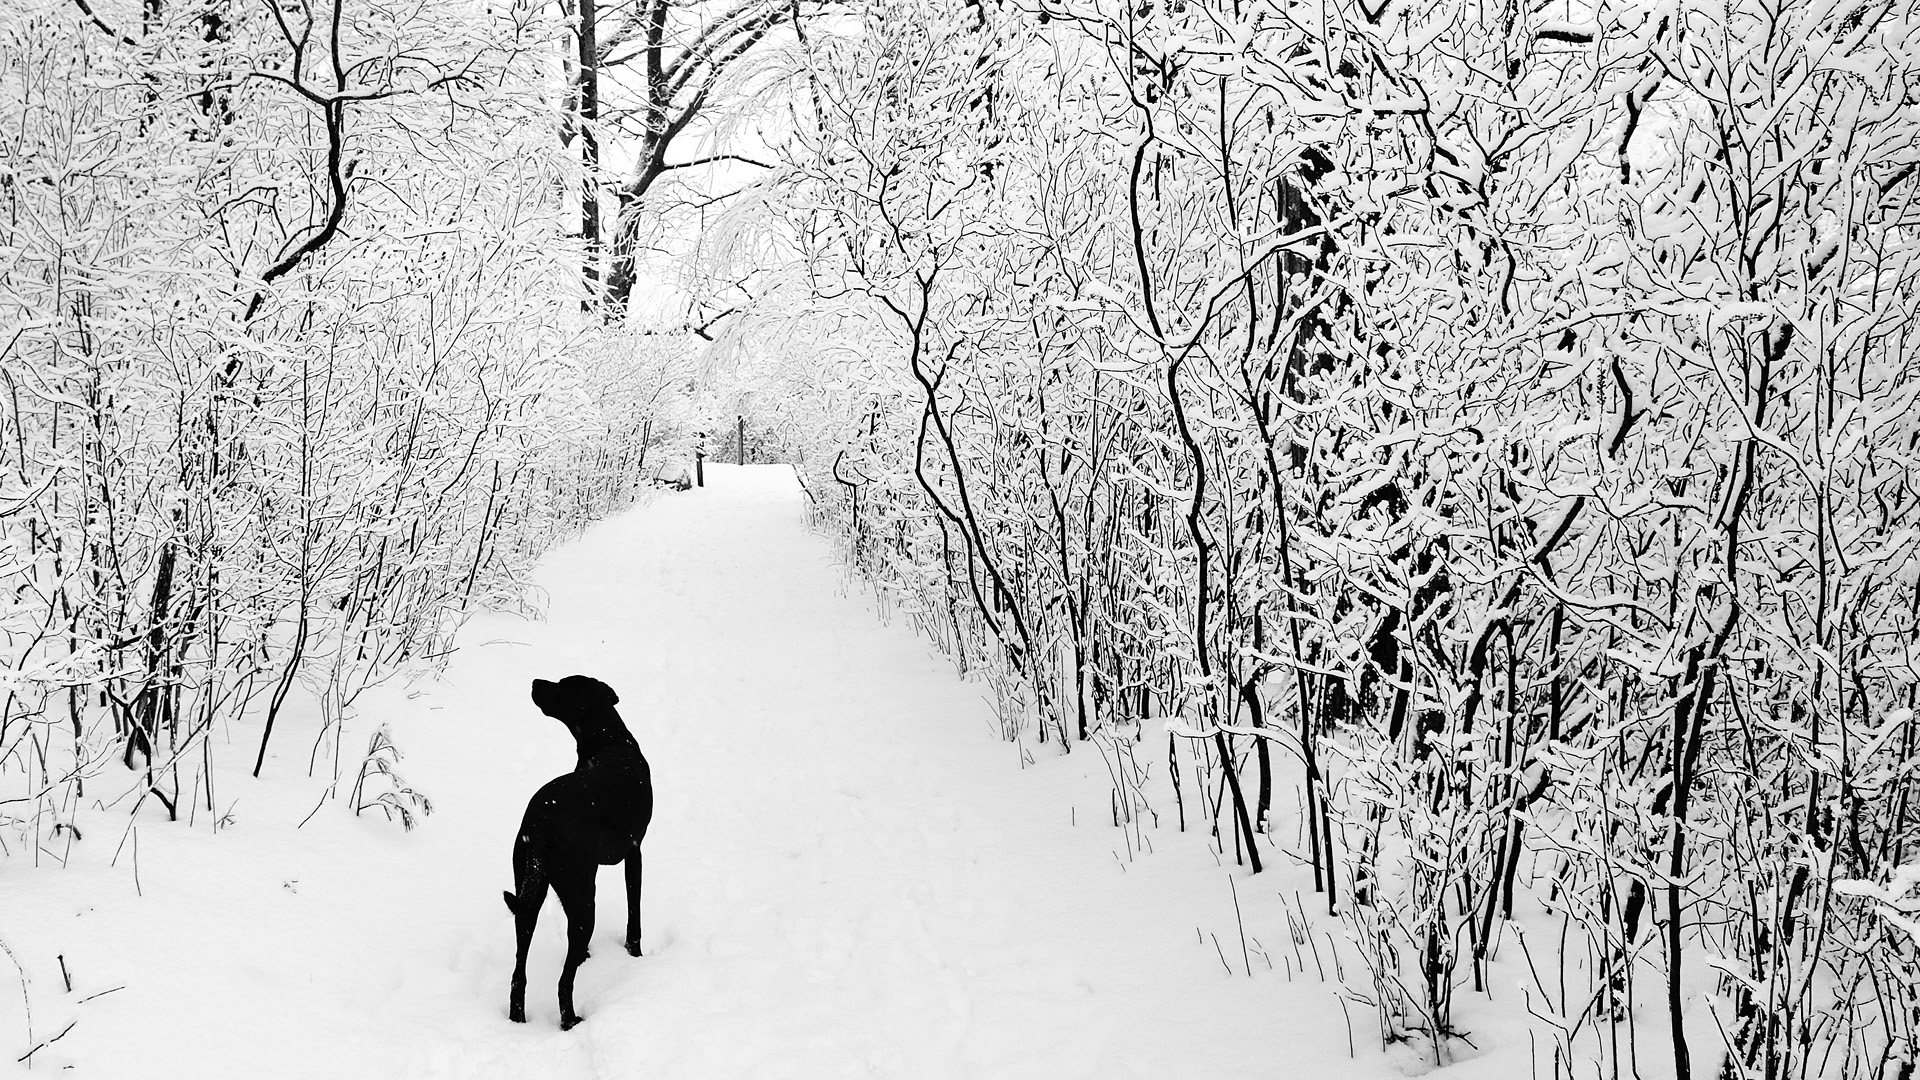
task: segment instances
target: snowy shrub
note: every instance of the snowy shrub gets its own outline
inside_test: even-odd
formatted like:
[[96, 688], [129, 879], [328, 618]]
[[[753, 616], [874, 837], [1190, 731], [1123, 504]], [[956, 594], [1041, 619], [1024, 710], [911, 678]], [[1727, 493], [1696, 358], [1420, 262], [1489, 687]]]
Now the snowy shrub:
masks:
[[370, 807], [379, 807], [390, 821], [397, 816], [405, 829], [411, 830], [416, 822], [416, 815], [423, 816], [432, 812], [431, 800], [408, 786], [395, 769], [402, 756], [392, 741], [387, 727], [383, 724], [374, 733], [363, 758], [350, 798], [356, 816]]

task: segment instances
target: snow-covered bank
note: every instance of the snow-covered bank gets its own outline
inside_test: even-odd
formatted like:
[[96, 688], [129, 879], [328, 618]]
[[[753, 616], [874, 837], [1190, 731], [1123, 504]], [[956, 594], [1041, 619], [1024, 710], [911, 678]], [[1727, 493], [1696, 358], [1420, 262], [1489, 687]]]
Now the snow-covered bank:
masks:
[[[298, 830], [316, 795], [303, 738], [280, 738], [262, 780], [232, 782], [216, 796], [231, 825], [184, 827], [145, 810], [113, 867], [123, 813], [85, 815], [67, 867], [30, 868], [26, 852], [0, 862], [0, 935], [30, 976], [31, 1042], [10, 965], [0, 956], [0, 1041], [8, 1060], [73, 1023], [65, 1037], [33, 1055], [34, 1071], [97, 1077], [1120, 1077], [1389, 1076], [1424, 1067], [1408, 1048], [1381, 1053], [1366, 1006], [1339, 1003], [1332, 971], [1293, 970], [1279, 894], [1301, 885], [1293, 870], [1237, 878], [1238, 922], [1227, 876], [1198, 833], [1147, 832], [1156, 853], [1131, 857], [1109, 817], [1107, 770], [1093, 751], [1019, 767], [980, 694], [903, 626], [881, 626], [801, 519], [800, 495], [785, 467], [709, 468], [709, 485], [611, 520], [549, 557], [538, 576], [552, 603], [543, 623], [492, 615], [472, 621], [442, 682], [383, 690], [366, 701], [348, 744], [388, 722], [406, 756], [400, 770], [436, 807], [414, 833], [330, 803]], [[565, 923], [550, 903], [530, 963], [529, 1025], [504, 1019], [513, 932], [500, 898], [517, 817], [540, 782], [572, 766], [571, 740], [527, 700], [529, 680], [580, 672], [607, 680], [653, 766], [660, 804], [646, 849], [645, 958], [622, 953], [619, 872], [603, 873], [594, 954], [578, 978], [583, 1027], [561, 1034], [554, 997]], [[1476, 1075], [1526, 1075], [1525, 1038], [1458, 1070]], [[1239, 946], [1241, 923], [1250, 936], [1251, 978]]]

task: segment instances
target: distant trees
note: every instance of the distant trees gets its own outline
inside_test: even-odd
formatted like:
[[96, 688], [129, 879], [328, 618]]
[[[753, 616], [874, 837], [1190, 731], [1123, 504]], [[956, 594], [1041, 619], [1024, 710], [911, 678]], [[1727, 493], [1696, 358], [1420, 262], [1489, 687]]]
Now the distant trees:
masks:
[[[588, 304], [616, 323], [626, 315], [637, 277], [637, 257], [646, 218], [643, 203], [660, 179], [672, 171], [728, 163], [767, 167], [748, 153], [703, 147], [672, 161], [671, 152], [724, 125], [724, 114], [753, 89], [754, 77], [767, 72], [751, 62], [756, 48], [774, 29], [802, 15], [799, 0], [752, 0], [700, 2], [645, 0], [603, 4], [598, 0], [564, 0], [574, 46], [567, 63], [571, 91], [561, 142], [580, 144], [583, 269]], [[628, 138], [619, 155], [630, 160], [623, 179], [610, 183], [602, 174], [602, 135]], [[613, 189], [611, 243], [603, 242], [602, 188]], [[704, 318], [692, 322], [704, 331], [709, 322]]]
[[[1116, 820], [1144, 811], [1139, 770], [1165, 767], [1176, 803], [1248, 859], [1284, 828], [1368, 963], [1384, 1039], [1423, 1035], [1444, 1059], [1457, 986], [1483, 987], [1526, 884], [1583, 944], [1526, 989], [1555, 1045], [1552, 1072], [1654, 1060], [1626, 1020], [1654, 1007], [1675, 1074], [1891, 1076], [1920, 1053], [1912, 879], [1916, 592], [1913, 386], [1916, 324], [1915, 8], [1909, 3], [1741, 2], [1709, 12], [1625, 3], [1567, 11], [1258, 2], [1014, 7], [898, 1], [806, 42], [812, 106], [787, 149], [788, 215], [822, 295], [868, 297], [875, 345], [898, 360], [852, 390], [840, 484], [821, 454], [815, 494], [841, 502], [854, 560], [963, 664], [995, 682], [1009, 732], [1118, 755], [1149, 732], [1169, 739], [1164, 762], [1115, 771]], [[1682, 1023], [1709, 957], [1715, 1044], [1702, 1049]], [[1298, 784], [1300, 813], [1272, 790]]]

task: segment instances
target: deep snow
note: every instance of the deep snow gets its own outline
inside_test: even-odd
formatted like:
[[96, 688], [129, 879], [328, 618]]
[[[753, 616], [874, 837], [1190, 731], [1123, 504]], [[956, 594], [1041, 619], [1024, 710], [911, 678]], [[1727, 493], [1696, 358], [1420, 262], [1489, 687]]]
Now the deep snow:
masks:
[[[904, 625], [884, 625], [803, 519], [802, 495], [785, 466], [710, 467], [707, 488], [669, 494], [595, 528], [547, 558], [537, 578], [551, 600], [544, 622], [490, 614], [471, 621], [442, 679], [368, 694], [345, 740], [350, 752], [384, 721], [407, 756], [399, 771], [436, 804], [415, 832], [330, 802], [299, 829], [321, 788], [306, 776], [313, 727], [279, 734], [261, 781], [231, 766], [217, 796], [228, 826], [170, 824], [150, 805], [124, 843], [125, 808], [85, 814], [66, 868], [0, 858], [0, 937], [29, 975], [32, 1042], [12, 964], [0, 954], [0, 1066], [72, 1022], [67, 1035], [33, 1056], [33, 1072], [94, 1077], [621, 1077], [1364, 1078], [1424, 1070], [1408, 1047], [1382, 1052], [1367, 1007], [1340, 1003], [1332, 973], [1292, 972], [1279, 896], [1302, 885], [1297, 871], [1248, 876], [1163, 815], [1150, 855], [1133, 855], [1111, 823], [1106, 769], [1090, 746], [1065, 758], [1048, 748], [1024, 769], [981, 694]], [[513, 832], [529, 794], [573, 762], [569, 736], [528, 701], [529, 680], [578, 672], [605, 679], [652, 764], [660, 803], [646, 843], [645, 957], [623, 954], [619, 869], [603, 872], [594, 953], [579, 974], [580, 1029], [559, 1032], [554, 987], [564, 947], [560, 908], [549, 901], [531, 959], [527, 1026], [505, 1020], [513, 927], [501, 900]], [[1460, 1074], [1526, 1076], [1526, 1049], [1501, 1055], [1461, 1065]], [[1273, 960], [1243, 960], [1228, 877], [1234, 874], [1245, 927]], [[257, 730], [230, 732], [233, 760], [251, 753]]]

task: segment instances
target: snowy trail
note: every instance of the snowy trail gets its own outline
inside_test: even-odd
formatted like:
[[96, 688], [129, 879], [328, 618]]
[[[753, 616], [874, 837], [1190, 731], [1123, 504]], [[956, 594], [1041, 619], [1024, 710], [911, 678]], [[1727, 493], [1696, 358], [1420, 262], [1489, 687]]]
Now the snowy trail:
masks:
[[[1107, 814], [1105, 773], [1092, 749], [1022, 771], [978, 693], [906, 627], [880, 625], [864, 598], [848, 596], [825, 541], [807, 530], [790, 470], [713, 468], [708, 488], [668, 496], [596, 528], [542, 565], [551, 608], [544, 623], [491, 615], [471, 623], [443, 681], [408, 691], [385, 688], [362, 711], [393, 722], [406, 778], [435, 799], [435, 812], [416, 833], [330, 811], [300, 832], [246, 826], [300, 817], [310, 805], [242, 792], [235, 825], [220, 835], [146, 826], [140, 904], [96, 903], [77, 872], [24, 879], [54, 914], [64, 902], [95, 922], [60, 941], [79, 971], [130, 989], [73, 1009], [82, 1022], [37, 1068], [68, 1061], [86, 1076], [807, 1077], [1110, 1078], [1397, 1075], [1410, 1063], [1369, 1045], [1370, 1014], [1354, 1005], [1355, 1059], [1331, 982], [1264, 971], [1228, 976], [1198, 928], [1216, 934], [1240, 967], [1227, 875], [1197, 836], [1159, 830], [1160, 852], [1124, 866]], [[512, 834], [529, 793], [573, 762], [565, 729], [531, 707], [528, 680], [579, 672], [608, 681], [653, 767], [660, 802], [646, 849], [645, 957], [622, 952], [619, 871], [603, 872], [593, 954], [578, 976], [582, 1028], [560, 1033], [553, 989], [564, 947], [561, 911], [548, 904], [530, 962], [527, 1026], [504, 1020], [513, 935], [503, 904]], [[1248, 920], [1279, 962], [1280, 931], [1268, 876], [1239, 879]], [[308, 748], [288, 739], [270, 770], [303, 765]], [[123, 896], [126, 861], [110, 873]], [[109, 974], [135, 956], [138, 971]]]

